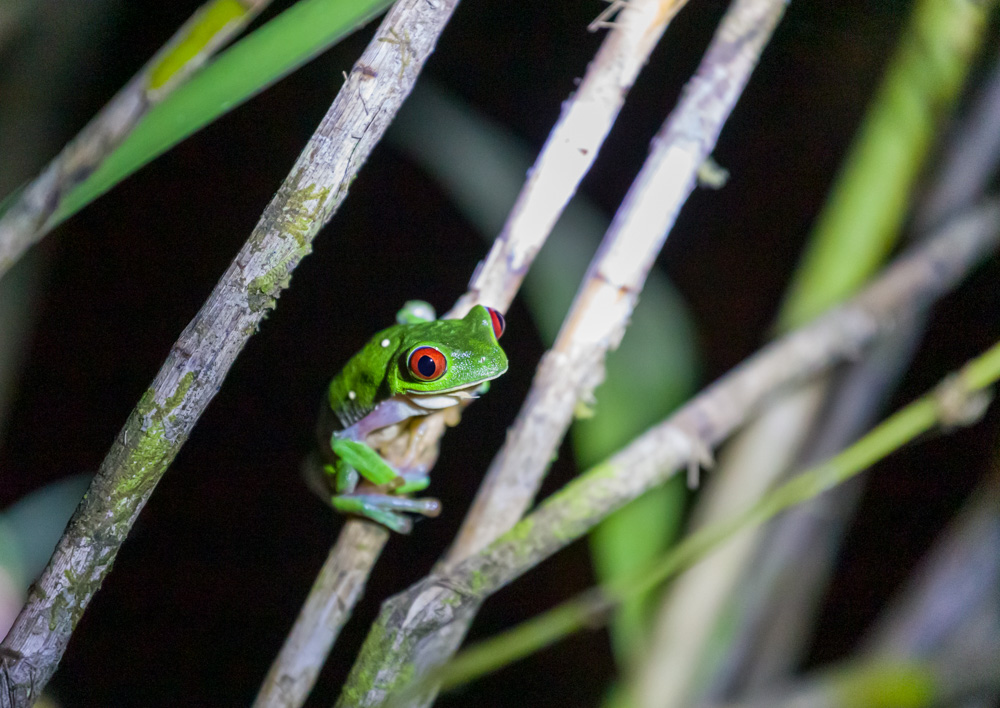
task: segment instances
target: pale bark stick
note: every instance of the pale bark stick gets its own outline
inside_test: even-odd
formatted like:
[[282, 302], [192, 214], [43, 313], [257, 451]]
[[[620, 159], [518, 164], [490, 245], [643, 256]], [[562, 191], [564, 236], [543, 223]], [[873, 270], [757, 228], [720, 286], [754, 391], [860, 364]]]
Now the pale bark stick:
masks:
[[[595, 159], [638, 74], [672, 18], [687, 0], [633, 0], [621, 11], [574, 95], [565, 102], [562, 115], [552, 130], [487, 258], [474, 273], [467, 291], [443, 318], [462, 317], [474, 304], [483, 303], [505, 311], [511, 303], [537, 253]], [[361, 585], [355, 591], [334, 596], [318, 579], [306, 603], [315, 609], [303, 608], [288, 639], [272, 666], [255, 704], [258, 708], [272, 705], [301, 706], [353, 605], [339, 602], [348, 596], [357, 601], [367, 574], [354, 572], [349, 579]], [[348, 546], [338, 542], [320, 574], [336, 567], [361, 567]], [[322, 612], [330, 625], [316, 623], [310, 619], [315, 611]], [[377, 554], [367, 556], [373, 565]], [[295, 686], [280, 691], [276, 686]]]
[[290, 632], [269, 671], [253, 704], [254, 708], [269, 706], [293, 707], [302, 705], [310, 692], [332, 646], [364, 590], [367, 579], [390, 534], [386, 528], [367, 520], [351, 518], [346, 522], [328, 556]]
[[635, 80], [672, 18], [688, 0], [630, 0], [620, 11], [608, 34], [574, 94], [564, 103], [562, 112], [533, 166], [504, 226], [487, 257], [472, 276], [468, 290], [444, 317], [461, 317], [476, 304], [485, 304], [505, 311], [512, 301], [535, 256], [593, 163]]
[[691, 460], [694, 435], [706, 446], [714, 447], [750, 418], [768, 398], [785, 387], [805, 381], [837, 363], [854, 357], [883, 333], [890, 331], [901, 316], [924, 308], [953, 287], [973, 267], [994, 250], [1000, 241], [1000, 203], [990, 202], [950, 224], [930, 243], [909, 251], [855, 298], [760, 351], [666, 420], [649, 430], [607, 461], [591, 469], [545, 501], [507, 533], [476, 554], [438, 574], [434, 574], [386, 601], [351, 673], [338, 706], [376, 706], [442, 661], [441, 638], [452, 625], [465, 625], [482, 600], [590, 530], [600, 520], [654, 486], [661, 484]]
[[[500, 453], [495, 459], [445, 563], [452, 565], [478, 550], [512, 526], [531, 503], [553, 453], [569, 425], [576, 403], [590, 401], [593, 389], [603, 379], [603, 361], [608, 350], [618, 345], [645, 277], [680, 209], [696, 183], [698, 169], [710, 154], [718, 136], [785, 7], [785, 2], [737, 1], [727, 13], [695, 77], [689, 83], [683, 98], [654, 140], [650, 156], [619, 209], [552, 350], [541, 363], [529, 396]], [[421, 669], [444, 662], [456, 650], [476, 611], [468, 607], [461, 621], [447, 627], [435, 641], [425, 643], [426, 652], [414, 661]], [[345, 701], [365, 689], [353, 686], [350, 680], [366, 676], [360, 657], [341, 698]], [[688, 440], [689, 460], [703, 458], [703, 449]], [[423, 705], [433, 700], [430, 694], [416, 702]], [[394, 681], [390, 667], [388, 682]], [[503, 260], [517, 260], [510, 254]]]
[[50, 678], [82, 613], [110, 569], [119, 548], [150, 494], [221, 384], [232, 363], [289, 282], [291, 272], [311, 248], [312, 240], [345, 198], [350, 183], [409, 92], [458, 0], [400, 0], [386, 17], [260, 221], [199, 312], [179, 338], [153, 382], [122, 429], [10, 633], [0, 647], [0, 706], [28, 706]]
[[154, 56], [44, 169], [19, 195], [0, 219], [0, 279], [28, 247], [40, 240], [50, 229], [63, 197], [76, 186], [84, 181], [123, 140], [146, 113], [193, 74], [219, 49], [235, 36], [269, 4], [272, 0], [210, 0], [198, 9]]

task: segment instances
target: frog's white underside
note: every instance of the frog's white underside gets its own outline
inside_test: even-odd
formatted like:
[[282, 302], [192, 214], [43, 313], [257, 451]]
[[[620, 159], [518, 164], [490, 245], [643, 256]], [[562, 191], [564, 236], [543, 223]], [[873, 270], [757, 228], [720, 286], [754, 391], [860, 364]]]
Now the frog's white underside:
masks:
[[476, 392], [482, 383], [478, 383], [473, 386], [444, 392], [438, 391], [425, 393], [414, 391], [408, 391], [400, 396], [417, 409], [414, 413], [420, 415], [419, 411], [430, 411], [439, 410], [460, 404], [462, 401], [476, 398]]
[[373, 410], [356, 422], [338, 433], [339, 437], [345, 437], [357, 440], [364, 440], [366, 436], [377, 430], [393, 425], [412, 417], [429, 415], [438, 411], [456, 406], [465, 401], [476, 398], [484, 379], [472, 385], [445, 391], [424, 392], [410, 391], [395, 395], [379, 403]]

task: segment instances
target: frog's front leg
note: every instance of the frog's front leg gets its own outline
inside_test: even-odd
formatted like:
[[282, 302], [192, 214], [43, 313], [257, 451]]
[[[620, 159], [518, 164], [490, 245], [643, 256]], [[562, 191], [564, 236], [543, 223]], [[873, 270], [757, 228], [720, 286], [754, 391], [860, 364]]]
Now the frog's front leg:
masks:
[[[440, 512], [440, 501], [431, 498], [413, 499], [398, 495], [422, 490], [428, 486], [429, 481], [426, 475], [400, 475], [366, 444], [358, 441], [334, 437], [331, 442], [331, 448], [338, 458], [335, 464], [327, 466], [327, 472], [335, 477], [335, 488], [338, 494], [332, 498], [332, 505], [340, 511], [365, 516], [400, 533], [409, 533], [413, 523], [399, 512], [417, 513], [427, 516], [437, 516]], [[356, 489], [359, 482], [359, 475], [380, 490], [387, 490], [380, 493], [357, 493]]]

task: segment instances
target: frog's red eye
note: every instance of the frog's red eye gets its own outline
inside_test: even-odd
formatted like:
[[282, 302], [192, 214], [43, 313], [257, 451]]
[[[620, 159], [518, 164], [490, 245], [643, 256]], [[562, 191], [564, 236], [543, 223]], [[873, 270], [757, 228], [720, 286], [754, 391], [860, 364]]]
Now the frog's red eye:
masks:
[[443, 376], [447, 368], [447, 363], [443, 353], [430, 346], [420, 346], [413, 350], [408, 359], [408, 366], [411, 373], [418, 379], [425, 381], [435, 381]]
[[487, 310], [490, 315], [493, 329], [495, 336], [497, 339], [501, 338], [505, 329], [505, 318], [500, 312], [492, 308], [486, 307]]

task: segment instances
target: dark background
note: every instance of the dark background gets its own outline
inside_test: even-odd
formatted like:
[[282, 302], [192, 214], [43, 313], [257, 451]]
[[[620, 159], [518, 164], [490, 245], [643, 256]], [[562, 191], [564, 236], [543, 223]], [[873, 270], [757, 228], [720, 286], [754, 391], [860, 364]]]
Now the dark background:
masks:
[[[388, 146], [376, 148], [344, 204], [295, 274], [290, 288], [237, 361], [222, 388], [147, 505], [107, 580], [79, 625], [51, 689], [67, 705], [244, 705], [250, 703], [341, 523], [300, 482], [297, 466], [312, 444], [316, 410], [330, 375], [409, 298], [420, 297], [445, 310], [462, 291], [485, 246], [432, 181]], [[0, 506], [67, 474], [96, 470], [125, 418], [251, 229], [319, 120], [373, 30], [371, 26], [156, 161], [60, 228], [42, 247], [51, 261], [30, 351], [0, 456]], [[724, 190], [697, 192], [685, 207], [659, 262], [686, 298], [696, 321], [707, 383], [727, 371], [763, 343], [806, 234], [888, 58], [911, 2], [792, 3], [724, 132], [714, 156], [734, 175]], [[997, 414], [991, 411], [984, 424], [907, 448], [877, 467], [819, 621], [812, 662], [843, 657], [988, 466], [996, 442]], [[538, 148], [602, 38], [584, 30], [605, 4], [592, 0], [509, 3], [464, 0], [425, 72]], [[447, 514], [389, 543], [352, 622], [345, 628], [310, 705], [330, 705], [381, 599], [423, 576], [445, 547], [529, 385], [542, 346], [526, 309], [515, 301], [504, 340], [511, 370], [447, 438], [430, 492], [443, 500]], [[695, 67], [726, 5], [716, 0], [697, 0], [677, 17], [642, 75], [582, 191], [611, 214], [646, 156], [648, 143]], [[605, 634], [590, 631], [444, 698], [441, 706], [596, 706], [614, 672]], [[194, 10], [198, 1], [170, 3], [130, 1], [96, 43], [100, 70], [80, 78], [66, 108], [66, 138], [73, 134]], [[920, 353], [893, 404], [905, 402], [999, 338], [996, 260], [939, 305]], [[481, 637], [526, 618], [592, 583], [586, 546], [579, 542], [488, 602], [473, 634]], [[546, 488], [554, 488], [575, 474], [571, 451], [565, 447]]]

